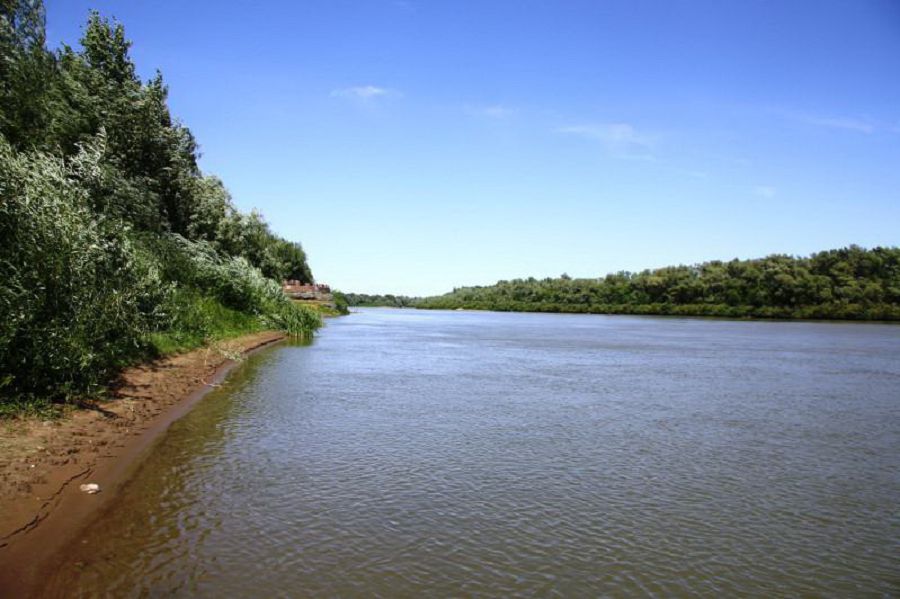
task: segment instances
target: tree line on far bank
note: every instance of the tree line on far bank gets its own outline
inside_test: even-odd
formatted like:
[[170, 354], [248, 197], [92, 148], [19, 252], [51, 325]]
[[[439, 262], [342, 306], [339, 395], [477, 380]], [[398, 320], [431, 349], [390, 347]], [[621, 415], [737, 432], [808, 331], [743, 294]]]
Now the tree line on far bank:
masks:
[[90, 13], [78, 50], [67, 45], [53, 52], [46, 47], [44, 6], [40, 0], [0, 0], [0, 414], [23, 406], [82, 397], [101, 388], [121, 366], [150, 355], [196, 346], [209, 340], [272, 327], [307, 335], [321, 323], [317, 314], [288, 300], [279, 287], [281, 279], [314, 280], [302, 246], [275, 235], [259, 213], [239, 212], [222, 182], [198, 168], [198, 145], [190, 130], [171, 115], [167, 103], [167, 87], [160, 72], [146, 82], [138, 78], [122, 25]]
[[[674, 266], [638, 272], [620, 272], [599, 278], [572, 278], [566, 275], [554, 278], [501, 281], [491, 286], [462, 287], [444, 295], [415, 299], [405, 298], [403, 305], [426, 309], [472, 309], [506, 311], [713, 316], [733, 317], [874, 320], [900, 320], [900, 247], [878, 247], [871, 249], [852, 246], [815, 253], [808, 257], [776, 255], [750, 260], [712, 261], [690, 266]], [[383, 300], [391, 296], [347, 295], [351, 305], [396, 305]]]
[[415, 301], [419, 298], [413, 298], [408, 296], [388, 294], [383, 295], [375, 294], [351, 293], [345, 293], [343, 294], [348, 306], [367, 307], [394, 307], [399, 308], [410, 307], [414, 307]]

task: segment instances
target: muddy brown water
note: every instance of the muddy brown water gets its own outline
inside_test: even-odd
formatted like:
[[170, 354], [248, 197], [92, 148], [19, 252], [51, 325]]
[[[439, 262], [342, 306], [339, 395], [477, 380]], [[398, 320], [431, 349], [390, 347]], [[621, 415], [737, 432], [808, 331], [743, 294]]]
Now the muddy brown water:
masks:
[[305, 596], [897, 596], [900, 592], [900, 327], [874, 324], [747, 322], [639, 317], [516, 314], [369, 309], [329, 323], [310, 346], [280, 346], [254, 355], [162, 437], [110, 508], [70, 546], [47, 578], [46, 596], [300, 597]]

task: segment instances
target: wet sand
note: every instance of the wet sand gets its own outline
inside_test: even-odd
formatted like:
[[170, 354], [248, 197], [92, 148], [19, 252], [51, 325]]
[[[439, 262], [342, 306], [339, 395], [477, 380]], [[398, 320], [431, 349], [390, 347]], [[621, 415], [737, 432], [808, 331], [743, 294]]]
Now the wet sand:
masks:
[[[122, 375], [111, 400], [97, 403], [95, 409], [79, 410], [58, 421], [25, 420], [0, 423], [0, 597], [26, 597], [34, 593], [42, 572], [51, 565], [54, 554], [78, 535], [102, 507], [114, 499], [116, 492], [153, 441], [219, 382], [236, 363], [235, 358], [282, 340], [285, 335], [275, 332], [262, 332], [128, 369]], [[101, 491], [93, 496], [78, 489], [84, 483], [98, 483]]]

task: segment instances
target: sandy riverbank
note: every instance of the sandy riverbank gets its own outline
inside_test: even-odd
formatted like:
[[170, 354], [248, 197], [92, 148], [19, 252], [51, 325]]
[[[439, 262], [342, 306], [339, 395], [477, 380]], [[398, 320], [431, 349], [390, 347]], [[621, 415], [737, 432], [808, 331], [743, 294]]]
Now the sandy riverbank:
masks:
[[[100, 509], [111, 501], [141, 455], [170, 424], [183, 415], [213, 386], [219, 383], [235, 362], [230, 356], [242, 355], [280, 341], [285, 335], [275, 332], [263, 332], [224, 342], [215, 347], [197, 350], [126, 370], [114, 392], [114, 399], [99, 403], [96, 410], [80, 410], [59, 421], [17, 421], [0, 423], [0, 597], [23, 597], [33, 593], [40, 574], [59, 549], [74, 538]], [[82, 483], [98, 483], [102, 491], [92, 496], [79, 490]]]

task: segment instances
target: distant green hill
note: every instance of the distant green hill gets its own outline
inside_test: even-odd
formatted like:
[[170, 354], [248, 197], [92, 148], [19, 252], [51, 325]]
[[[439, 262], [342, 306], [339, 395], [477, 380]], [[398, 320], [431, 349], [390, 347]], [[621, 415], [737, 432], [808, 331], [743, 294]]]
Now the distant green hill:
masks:
[[430, 297], [412, 302], [417, 308], [582, 313], [683, 315], [738, 317], [871, 320], [900, 320], [900, 248], [876, 248], [869, 250], [856, 246], [820, 252], [807, 257], [776, 255], [750, 260], [713, 261], [691, 266], [673, 266], [636, 273], [622, 272], [595, 279], [576, 279], [565, 276], [538, 280], [533, 278], [501, 281], [491, 286], [461, 287], [445, 295]]

